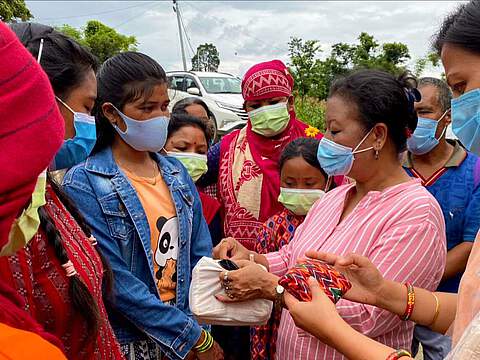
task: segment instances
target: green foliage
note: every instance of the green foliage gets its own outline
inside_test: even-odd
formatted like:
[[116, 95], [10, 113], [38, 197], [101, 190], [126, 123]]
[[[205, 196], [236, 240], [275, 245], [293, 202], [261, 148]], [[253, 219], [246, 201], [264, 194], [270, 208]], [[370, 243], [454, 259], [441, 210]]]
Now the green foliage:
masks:
[[338, 43], [333, 45], [329, 56], [322, 61], [316, 57], [321, 51], [318, 41], [314, 40], [303, 41], [299, 38], [292, 38], [288, 44], [290, 60], [289, 64], [296, 82], [295, 87], [300, 97], [310, 96], [320, 99], [326, 99], [330, 85], [336, 77], [356, 68], [378, 68], [396, 74], [405, 71], [405, 63], [410, 57], [408, 47], [402, 43], [388, 43], [380, 44], [369, 34], [363, 32], [359, 35], [357, 44]]
[[96, 20], [91, 20], [87, 22], [86, 26], [80, 29], [77, 29], [69, 25], [64, 25], [56, 29], [78, 41], [81, 45], [85, 46], [91, 50], [93, 54], [97, 56], [100, 62], [103, 62], [107, 59], [121, 52], [128, 51], [136, 51], [137, 40], [136, 40], [135, 36], [128, 36], [120, 34], [114, 29]]
[[33, 16], [27, 7], [24, 0], [0, 0], [0, 20], [4, 22], [16, 22], [20, 20], [22, 21], [26, 21], [34, 17]]
[[[425, 56], [418, 59], [416, 61], [414, 65], [414, 70], [413, 72], [416, 77], [421, 77], [428, 65], [430, 65], [436, 68], [440, 66], [440, 57], [436, 52], [433, 52], [429, 53]], [[444, 74], [441, 76], [444, 77]]]
[[195, 71], [212, 72], [216, 72], [220, 64], [219, 52], [214, 44], [208, 43], [197, 46], [197, 52], [191, 60], [192, 64], [192, 70]]
[[294, 78], [297, 92], [302, 98], [310, 92], [315, 81], [314, 77], [317, 75], [318, 59], [316, 59], [317, 53], [321, 51], [317, 40], [308, 40], [304, 42], [299, 38], [293, 37], [289, 43], [290, 65], [292, 71], [291, 72]]
[[313, 97], [303, 97], [297, 96], [295, 99], [295, 109], [297, 117], [304, 122], [319, 129], [321, 132], [325, 132], [325, 102]]

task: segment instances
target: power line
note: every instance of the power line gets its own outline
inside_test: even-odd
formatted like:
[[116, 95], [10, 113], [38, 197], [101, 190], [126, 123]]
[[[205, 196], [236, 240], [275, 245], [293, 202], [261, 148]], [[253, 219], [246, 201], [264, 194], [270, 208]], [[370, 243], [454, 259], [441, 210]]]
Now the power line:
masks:
[[180, 11], [179, 16], [180, 14], [180, 19], [181, 25], [184, 31], [185, 36], [187, 40], [187, 42], [192, 53], [192, 57], [193, 56], [195, 55], [195, 51], [191, 43], [191, 40], [187, 32], [185, 25], [184, 26], [183, 16]]
[[[46, 18], [34, 19], [38, 22], [41, 22], [55, 20], [73, 19], [77, 18], [88, 17], [107, 14], [117, 12], [134, 8], [139, 7], [145, 6], [145, 2], [141, 4], [127, 7], [119, 9], [110, 10], [101, 12], [87, 14], [81, 15], [68, 16], [64, 17]], [[155, 3], [157, 2], [153, 2], [151, 3]]]
[[125, 25], [127, 23], [136, 19], [140, 16], [142, 15], [153, 8], [160, 3], [156, 2], [153, 2], [149, 4], [151, 5], [151, 6], [143, 10], [139, 13], [131, 17], [117, 25], [112, 27], [113, 29], [117, 29], [121, 26]]

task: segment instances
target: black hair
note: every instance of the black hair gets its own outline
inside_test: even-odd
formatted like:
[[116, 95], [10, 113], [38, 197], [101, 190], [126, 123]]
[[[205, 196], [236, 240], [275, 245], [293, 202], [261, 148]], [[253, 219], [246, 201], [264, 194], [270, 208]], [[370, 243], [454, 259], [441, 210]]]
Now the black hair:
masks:
[[433, 42], [433, 47], [439, 55], [440, 55], [444, 44], [449, 43], [453, 44], [465, 50], [480, 54], [480, 0], [474, 0], [459, 6], [456, 10], [445, 18], [439, 30], [435, 36]]
[[208, 123], [206, 125], [207, 130], [209, 134], [209, 138], [212, 140], [216, 140], [216, 127], [214, 123], [215, 122], [215, 118], [213, 114], [208, 107], [204, 101], [199, 98], [195, 97], [187, 97], [177, 102], [172, 109], [172, 114], [188, 114], [186, 107], [193, 105], [199, 105], [203, 107], [206, 112], [209, 119]]
[[213, 113], [210, 111], [208, 107], [204, 101], [196, 97], [187, 97], [177, 102], [172, 109], [172, 114], [180, 113], [185, 114], [189, 114], [186, 110], [187, 107], [191, 105], [198, 105], [202, 106], [205, 110], [209, 118], [213, 118]]
[[144, 54], [136, 52], [124, 52], [107, 59], [101, 66], [97, 74], [97, 99], [94, 111], [96, 116], [97, 136], [97, 141], [94, 149], [92, 153], [95, 153], [104, 148], [112, 144], [115, 130], [104, 114], [102, 109], [102, 105], [107, 102], [111, 103], [122, 112], [125, 104], [137, 100], [142, 97], [150, 97], [154, 90], [154, 87], [168, 82], [166, 74], [163, 68], [154, 60], [150, 57]]
[[69, 96], [71, 91], [77, 87], [84, 81], [89, 71], [97, 72], [98, 64], [96, 57], [88, 50], [66, 35], [57, 31], [53, 27], [35, 23], [14, 23], [9, 26], [15, 33], [22, 43], [36, 59], [39, 52], [41, 40], [43, 39], [43, 49], [41, 53], [40, 65], [46, 73], [49, 79], [55, 94], [64, 101]]
[[[74, 308], [84, 317], [87, 327], [87, 340], [96, 341], [96, 337], [100, 322], [100, 314], [98, 305], [93, 296], [78, 274], [70, 277], [69, 290], [72, 303]], [[60, 263], [65, 265], [69, 260], [68, 255], [63, 245], [63, 240], [53, 220], [44, 207], [39, 208], [39, 215], [41, 226], [45, 232], [47, 239], [53, 248], [56, 256]], [[72, 217], [74, 218], [87, 237], [91, 237], [91, 233], [83, 218], [66, 194], [62, 191], [59, 185], [48, 175], [48, 183]], [[104, 285], [109, 293], [113, 279], [111, 269], [108, 263], [102, 255], [98, 252], [104, 268]]]
[[311, 166], [317, 168], [321, 172], [327, 182], [328, 176], [326, 173], [321, 167], [317, 157], [317, 152], [319, 144], [319, 140], [314, 138], [301, 137], [294, 140], [287, 144], [281, 154], [279, 161], [279, 170], [281, 171], [286, 161], [296, 158], [301, 157]]
[[391, 74], [384, 71], [368, 69], [355, 71], [334, 81], [330, 89], [329, 97], [338, 96], [353, 102], [357, 107], [360, 120], [367, 132], [378, 123], [384, 123], [388, 129], [388, 136], [394, 142], [398, 154], [406, 149], [406, 141], [409, 133], [413, 133], [416, 127], [418, 118], [414, 108], [414, 101], [420, 101], [420, 95], [416, 87], [416, 80], [406, 72], [397, 78]]
[[202, 131], [205, 136], [207, 145], [210, 145], [211, 135], [208, 130], [207, 125], [204, 121], [196, 117], [181, 113], [172, 113], [168, 127], [168, 139], [183, 127], [191, 126], [197, 128]]

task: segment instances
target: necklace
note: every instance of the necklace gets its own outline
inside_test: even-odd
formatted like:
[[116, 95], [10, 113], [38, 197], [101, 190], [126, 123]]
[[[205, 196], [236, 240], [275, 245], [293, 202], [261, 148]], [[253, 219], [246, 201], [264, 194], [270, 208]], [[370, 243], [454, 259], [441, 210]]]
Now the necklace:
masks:
[[[143, 179], [148, 183], [151, 185], [155, 186], [157, 183], [157, 170], [159, 174], [158, 164], [152, 159], [151, 160], [153, 163], [153, 178], [145, 177], [140, 177]], [[129, 167], [125, 166], [125, 164], [121, 163], [119, 163], [120, 167], [121, 167], [125, 168], [128, 172], [135, 175], [135, 172], [130, 169]]]

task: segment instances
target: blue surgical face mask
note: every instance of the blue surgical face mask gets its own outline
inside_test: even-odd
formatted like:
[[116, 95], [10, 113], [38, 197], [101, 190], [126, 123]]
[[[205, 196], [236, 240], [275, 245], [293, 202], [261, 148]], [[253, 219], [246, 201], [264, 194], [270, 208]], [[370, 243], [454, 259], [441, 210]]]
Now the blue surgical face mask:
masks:
[[454, 133], [465, 147], [470, 151], [480, 156], [480, 89], [474, 89], [451, 101], [452, 117], [452, 129]]
[[445, 116], [449, 110], [446, 110], [443, 114], [437, 121], [432, 119], [419, 117], [418, 120], [417, 126], [414, 132], [411, 137], [407, 139], [407, 147], [410, 152], [416, 155], [422, 155], [427, 153], [434, 149], [439, 143], [439, 139], [440, 139], [444, 136], [446, 132], [447, 126], [445, 126], [438, 140], [435, 135], [437, 130], [438, 124]]
[[339, 144], [324, 137], [321, 140], [318, 147], [317, 158], [323, 170], [330, 176], [348, 175], [351, 170], [355, 158], [354, 154], [365, 152], [373, 149], [373, 146], [365, 149], [359, 150], [358, 149], [373, 130], [373, 127], [359, 143], [354, 149]]
[[96, 142], [96, 132], [95, 119], [94, 117], [84, 113], [76, 112], [68, 105], [59, 98], [55, 98], [70, 111], [73, 113], [74, 120], [75, 135], [73, 138], [65, 140], [62, 146], [55, 156], [54, 160], [49, 167], [50, 171], [70, 168], [82, 162], [88, 157]]
[[165, 116], [161, 116], [141, 121], [130, 118], [114, 107], [125, 123], [126, 127], [126, 131], [122, 131], [117, 125], [113, 125], [115, 129], [123, 140], [133, 148], [138, 151], [158, 152], [163, 149], [167, 139], [168, 131], [169, 118]]

